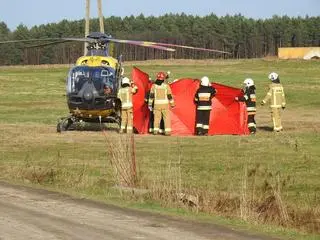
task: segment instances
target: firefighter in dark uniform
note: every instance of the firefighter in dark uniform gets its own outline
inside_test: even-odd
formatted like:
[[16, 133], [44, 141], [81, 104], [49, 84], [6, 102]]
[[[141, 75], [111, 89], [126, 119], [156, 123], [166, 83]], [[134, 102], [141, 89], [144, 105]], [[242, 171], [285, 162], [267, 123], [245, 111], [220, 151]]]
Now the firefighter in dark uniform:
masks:
[[202, 80], [201, 81], [200, 86], [195, 95], [195, 99], [194, 100], [197, 106], [196, 121], [196, 134], [199, 135], [207, 135], [209, 130], [210, 113], [212, 108], [211, 106], [212, 104], [212, 98], [216, 95], [216, 91], [217, 92], [215, 88], [211, 86], [209, 79], [206, 75], [200, 79]]
[[145, 99], [144, 99], [149, 109], [149, 126], [148, 131], [149, 133], [153, 133], [154, 125], [154, 119], [153, 106], [154, 108], [153, 104], [149, 107], [148, 103], [149, 101], [150, 91], [148, 91], [147, 93], [146, 91]]
[[256, 132], [256, 124], [255, 120], [256, 108], [256, 98], [254, 81], [250, 78], [248, 78], [244, 80], [243, 85], [244, 85], [242, 90], [243, 94], [243, 96], [239, 97], [235, 97], [235, 100], [238, 101], [245, 102], [247, 110], [247, 115], [248, 113], [247, 120], [248, 128], [251, 134], [255, 134]]

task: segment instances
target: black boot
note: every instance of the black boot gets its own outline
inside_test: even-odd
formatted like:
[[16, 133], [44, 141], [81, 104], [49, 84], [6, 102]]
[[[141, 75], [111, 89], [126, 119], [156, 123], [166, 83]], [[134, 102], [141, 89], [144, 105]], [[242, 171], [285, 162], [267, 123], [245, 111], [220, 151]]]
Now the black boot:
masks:
[[252, 134], [252, 135], [256, 133], [256, 128], [254, 127], [249, 127], [250, 134]]
[[208, 129], [204, 129], [203, 131], [203, 135], [206, 136], [208, 136]]
[[196, 128], [196, 135], [200, 136], [203, 135], [202, 130], [202, 128]]

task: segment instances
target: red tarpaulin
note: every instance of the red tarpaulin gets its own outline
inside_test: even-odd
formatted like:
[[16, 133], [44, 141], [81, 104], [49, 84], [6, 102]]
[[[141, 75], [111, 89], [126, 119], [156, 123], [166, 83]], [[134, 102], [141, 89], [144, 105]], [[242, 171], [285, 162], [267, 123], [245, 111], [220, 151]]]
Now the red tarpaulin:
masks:
[[133, 121], [135, 129], [141, 134], [146, 133], [148, 132], [149, 114], [149, 110], [147, 105], [144, 100], [146, 92], [149, 91], [151, 87], [151, 83], [149, 80], [149, 76], [138, 68], [134, 67], [132, 71], [132, 79], [138, 88], [138, 89], [137, 93], [133, 95]]
[[[218, 83], [211, 84], [216, 88], [217, 92], [216, 96], [213, 100], [212, 109], [210, 116], [210, 124], [209, 135], [226, 134], [234, 134], [239, 135], [248, 134], [245, 104], [234, 100], [235, 97], [241, 95], [241, 90], [236, 88], [229, 87]], [[172, 135], [193, 135], [195, 131], [196, 106], [194, 103], [194, 96], [199, 86], [199, 80], [184, 78], [176, 81], [170, 84], [172, 90], [172, 94], [176, 105], [171, 111]], [[134, 68], [132, 72], [132, 79], [138, 87], [138, 93], [134, 95], [133, 99], [134, 111], [134, 126], [139, 133], [147, 133], [149, 118], [149, 111], [144, 101], [145, 93], [150, 90], [151, 85], [148, 75], [137, 68]]]

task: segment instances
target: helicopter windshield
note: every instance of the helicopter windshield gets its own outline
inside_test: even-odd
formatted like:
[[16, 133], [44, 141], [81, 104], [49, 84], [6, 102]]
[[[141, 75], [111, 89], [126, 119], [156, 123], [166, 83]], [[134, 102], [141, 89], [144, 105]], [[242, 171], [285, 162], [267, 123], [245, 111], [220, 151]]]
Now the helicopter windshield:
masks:
[[113, 93], [116, 87], [115, 74], [115, 73], [114, 69], [110, 67], [96, 67], [80, 66], [76, 66], [70, 70], [67, 83], [67, 93], [76, 93], [80, 91], [84, 84], [84, 83], [88, 82], [92, 82], [95, 88], [99, 93], [103, 93], [103, 87], [106, 86], [110, 88]]

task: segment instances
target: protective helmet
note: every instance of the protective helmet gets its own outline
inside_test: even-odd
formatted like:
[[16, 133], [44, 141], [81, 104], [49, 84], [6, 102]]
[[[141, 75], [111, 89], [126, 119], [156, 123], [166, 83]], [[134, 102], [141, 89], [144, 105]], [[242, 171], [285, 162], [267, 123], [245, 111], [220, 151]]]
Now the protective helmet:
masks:
[[204, 86], [209, 86], [210, 84], [209, 78], [206, 76], [205, 76], [201, 78], [201, 85]]
[[122, 84], [130, 84], [130, 82], [129, 78], [125, 77], [123, 78], [122, 79]]
[[163, 72], [159, 72], [158, 74], [157, 72], [156, 79], [159, 80], [163, 80], [161, 81], [165, 80], [166, 76], [167, 75]]
[[254, 81], [250, 78], [248, 78], [244, 80], [243, 84], [247, 87], [254, 86]]
[[277, 73], [273, 72], [269, 74], [268, 78], [272, 81], [274, 81], [278, 79], [279, 75]]

